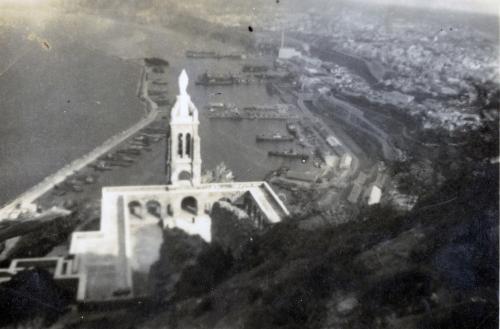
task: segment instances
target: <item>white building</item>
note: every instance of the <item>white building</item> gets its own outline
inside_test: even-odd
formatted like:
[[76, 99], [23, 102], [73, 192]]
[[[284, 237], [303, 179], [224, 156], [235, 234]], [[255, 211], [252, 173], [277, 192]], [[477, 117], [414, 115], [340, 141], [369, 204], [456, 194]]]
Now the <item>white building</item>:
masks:
[[351, 167], [352, 161], [353, 159], [351, 155], [347, 153], [344, 153], [342, 156], [339, 164], [339, 168], [342, 169], [348, 169]]
[[381, 198], [382, 196], [382, 192], [380, 188], [378, 186], [374, 185], [373, 185], [370, 190], [368, 198], [368, 205], [372, 205], [380, 203]]
[[300, 52], [295, 49], [291, 47], [285, 47], [284, 44], [284, 32], [282, 32], [281, 41], [281, 45], [279, 50], [278, 57], [279, 59], [286, 60], [290, 59], [294, 57], [301, 57], [302, 55]]
[[338, 139], [334, 136], [332, 135], [328, 135], [328, 138], [327, 136], [326, 140], [329, 146], [334, 147], [340, 145], [342, 145]]
[[301, 57], [302, 55], [300, 52], [293, 48], [289, 47], [283, 47], [285, 48], [280, 48], [279, 51], [278, 58], [283, 60], [287, 60], [292, 58], [295, 57]]
[[190, 235], [197, 235], [210, 244], [212, 239], [210, 211], [214, 203], [222, 200], [232, 203], [246, 213], [256, 228], [263, 228], [278, 222], [290, 214], [280, 199], [266, 182], [242, 182], [201, 184], [200, 138], [198, 132], [198, 112], [187, 93], [188, 77], [184, 70], [179, 77], [179, 94], [170, 115], [170, 131], [167, 140], [167, 179], [170, 185], [107, 187], [102, 188], [100, 231], [73, 232], [68, 257], [28, 259], [30, 261], [14, 260], [8, 269], [0, 270], [0, 277], [4, 282], [21, 269], [24, 263], [45, 268], [53, 272], [55, 281], [75, 289], [77, 301], [86, 304], [135, 300], [145, 298], [151, 293], [147, 280], [151, 266], [158, 260], [161, 245], [163, 241], [163, 229], [177, 228]]

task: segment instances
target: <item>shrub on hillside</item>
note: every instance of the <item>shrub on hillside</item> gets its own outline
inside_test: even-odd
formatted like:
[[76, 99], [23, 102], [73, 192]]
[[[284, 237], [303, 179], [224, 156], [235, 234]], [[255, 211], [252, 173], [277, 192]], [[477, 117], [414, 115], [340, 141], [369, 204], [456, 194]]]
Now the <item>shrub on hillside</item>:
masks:
[[44, 324], [49, 324], [57, 319], [66, 309], [70, 300], [69, 295], [56, 285], [50, 273], [41, 269], [34, 269], [20, 272], [13, 276], [10, 281], [0, 284], [0, 324], [5, 325], [11, 323], [17, 323], [38, 318], [42, 319]]

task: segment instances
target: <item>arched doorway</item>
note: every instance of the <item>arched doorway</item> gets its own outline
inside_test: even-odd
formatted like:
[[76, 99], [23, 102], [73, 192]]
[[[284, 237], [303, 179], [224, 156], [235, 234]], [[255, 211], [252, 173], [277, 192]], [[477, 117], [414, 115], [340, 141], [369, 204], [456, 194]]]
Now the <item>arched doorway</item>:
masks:
[[137, 217], [142, 219], [142, 206], [140, 202], [138, 201], [132, 201], [128, 203], [128, 205], [129, 213]]
[[178, 180], [191, 180], [192, 176], [191, 178], [191, 173], [187, 171], [183, 170], [185, 171], [180, 172], [179, 177], [178, 175]]
[[198, 205], [197, 201], [194, 197], [190, 196], [186, 197], [181, 201], [181, 209], [190, 213], [194, 215], [197, 215], [198, 213]]
[[159, 202], [155, 200], [151, 200], [146, 203], [146, 209], [149, 214], [160, 219], [161, 217], [161, 206]]

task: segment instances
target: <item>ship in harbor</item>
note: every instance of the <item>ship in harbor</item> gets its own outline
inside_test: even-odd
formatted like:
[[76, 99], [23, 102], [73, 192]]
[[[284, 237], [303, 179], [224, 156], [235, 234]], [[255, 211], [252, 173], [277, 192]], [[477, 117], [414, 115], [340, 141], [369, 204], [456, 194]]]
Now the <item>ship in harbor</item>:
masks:
[[267, 141], [278, 142], [284, 142], [293, 141], [293, 136], [288, 135], [284, 135], [277, 133], [273, 133], [275, 134], [261, 134], [256, 136], [256, 141], [259, 142]]
[[228, 119], [233, 120], [242, 120], [243, 118], [240, 112], [239, 108], [232, 104], [224, 103], [211, 103], [204, 107], [208, 110], [207, 115], [210, 118]]
[[287, 151], [269, 151], [268, 154], [270, 156], [282, 157], [289, 158], [294, 158], [302, 160], [304, 162], [308, 160], [309, 158], [309, 154], [305, 153], [297, 152], [292, 149], [291, 149]]
[[278, 112], [278, 108], [277, 106], [261, 105], [251, 105], [253, 106], [248, 106], [241, 108], [245, 111], [246, 111], [253, 112], [251, 111], [260, 112]]
[[245, 117], [236, 109], [237, 110], [231, 111], [209, 112], [207, 114], [210, 119], [222, 119], [235, 120], [239, 120], [248, 119]]
[[206, 106], [205, 107], [209, 112], [222, 111], [233, 110], [237, 110], [237, 108], [235, 105], [226, 103], [218, 102], [216, 103], [210, 103]]
[[189, 58], [216, 58], [217, 54], [216, 52], [210, 51], [197, 51], [187, 50], [186, 53], [186, 57]]
[[239, 60], [244, 59], [247, 57], [243, 54], [235, 53], [231, 54], [226, 54], [218, 55], [217, 59], [226, 59]]
[[263, 81], [278, 81], [289, 82], [293, 80], [293, 76], [291, 74], [284, 72], [271, 72], [265, 71], [267, 72], [254, 72], [253, 75], [256, 79]]
[[230, 74], [228, 75], [215, 75], [207, 73], [203, 73], [205, 74], [200, 75], [195, 83], [196, 85], [213, 86], [225, 86], [239, 84], [240, 82], [238, 78]]
[[261, 120], [294, 120], [298, 119], [297, 115], [288, 111], [280, 104], [272, 106], [264, 105], [255, 105], [238, 108], [238, 107], [221, 103], [217, 104], [214, 106], [209, 107], [208, 116], [210, 118], [242, 119]]
[[286, 104], [275, 104], [271, 105], [253, 105], [247, 106], [242, 108], [243, 111], [250, 112], [271, 113], [278, 114], [286, 116], [286, 115], [293, 116], [293, 107], [290, 106]]
[[245, 58], [246, 56], [242, 54], [237, 53], [225, 54], [220, 54], [216, 52], [212, 51], [196, 51], [190, 50], [186, 51], [186, 58], [201, 59], [227, 59], [240, 60]]
[[267, 72], [269, 69], [269, 67], [265, 65], [244, 65], [242, 68], [242, 72], [247, 73], [260, 73]]

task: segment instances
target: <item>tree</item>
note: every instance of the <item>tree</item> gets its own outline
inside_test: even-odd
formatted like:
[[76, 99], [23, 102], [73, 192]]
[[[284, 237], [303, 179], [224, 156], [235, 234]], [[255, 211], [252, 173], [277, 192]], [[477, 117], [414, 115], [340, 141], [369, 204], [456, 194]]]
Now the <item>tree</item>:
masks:
[[204, 173], [202, 177], [202, 182], [205, 183], [222, 183], [233, 182], [234, 180], [234, 176], [232, 172], [225, 164], [225, 163], [222, 162], [216, 166], [213, 170], [209, 170]]

